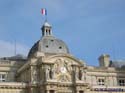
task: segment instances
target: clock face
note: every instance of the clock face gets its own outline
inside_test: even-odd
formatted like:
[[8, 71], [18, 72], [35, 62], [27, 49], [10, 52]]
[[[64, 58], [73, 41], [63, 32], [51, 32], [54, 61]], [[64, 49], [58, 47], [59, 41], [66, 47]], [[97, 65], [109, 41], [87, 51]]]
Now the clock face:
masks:
[[62, 73], [66, 73], [67, 71], [65, 67], [61, 67], [60, 70]]

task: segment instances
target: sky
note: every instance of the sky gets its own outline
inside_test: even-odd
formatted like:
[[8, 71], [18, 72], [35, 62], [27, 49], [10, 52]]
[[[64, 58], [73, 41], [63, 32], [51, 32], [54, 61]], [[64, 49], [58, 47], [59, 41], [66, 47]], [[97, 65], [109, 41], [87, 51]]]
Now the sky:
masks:
[[16, 42], [17, 54], [22, 54], [26, 56], [28, 54], [29, 50], [33, 45], [36, 41], [40, 39], [42, 35], [40, 29], [43, 24], [45, 20], [45, 16], [41, 16], [41, 8], [46, 8], [47, 10], [47, 15], [48, 21], [52, 26], [54, 36], [64, 41], [67, 45], [69, 49], [71, 54], [75, 56], [75, 57], [85, 61], [88, 65], [92, 65], [97, 66], [98, 64], [98, 57], [102, 54], [109, 54], [111, 58], [111, 60], [125, 60], [125, 0], [0, 0], [0, 57], [7, 56], [12, 56], [14, 55], [15, 45], [15, 40]]

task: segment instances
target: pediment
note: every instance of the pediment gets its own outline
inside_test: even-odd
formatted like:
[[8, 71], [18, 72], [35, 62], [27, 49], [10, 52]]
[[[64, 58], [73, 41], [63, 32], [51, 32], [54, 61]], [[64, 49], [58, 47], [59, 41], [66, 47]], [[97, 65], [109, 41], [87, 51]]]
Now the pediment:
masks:
[[85, 67], [84, 66], [84, 62], [79, 60], [74, 57], [70, 55], [55, 55], [51, 56], [45, 59], [45, 62], [52, 63], [53, 64], [52, 68], [53, 66], [53, 71], [55, 74], [55, 78], [57, 81], [64, 82], [71, 82], [72, 78], [73, 65], [77, 66], [77, 68]]
[[74, 56], [67, 54], [62, 54], [58, 55], [53, 55], [48, 57], [44, 59], [44, 62], [50, 63], [54, 63], [53, 64], [57, 62], [60, 62], [60, 64], [63, 62], [65, 62], [69, 64], [81, 66], [85, 66], [85, 62], [74, 57]]

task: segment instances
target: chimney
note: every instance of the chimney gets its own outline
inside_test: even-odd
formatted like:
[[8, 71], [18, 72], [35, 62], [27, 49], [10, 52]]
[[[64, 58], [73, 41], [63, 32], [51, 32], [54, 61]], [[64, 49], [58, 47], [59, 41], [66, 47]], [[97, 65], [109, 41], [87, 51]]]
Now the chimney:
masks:
[[102, 55], [98, 58], [100, 67], [109, 67], [110, 65], [110, 56], [108, 54], [104, 54]]

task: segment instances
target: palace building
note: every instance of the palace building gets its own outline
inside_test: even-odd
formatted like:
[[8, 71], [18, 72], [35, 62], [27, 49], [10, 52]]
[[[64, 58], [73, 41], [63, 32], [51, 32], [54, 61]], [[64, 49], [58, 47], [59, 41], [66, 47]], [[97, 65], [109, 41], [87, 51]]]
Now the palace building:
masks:
[[52, 33], [52, 26], [46, 21], [43, 25], [41, 29], [42, 31], [42, 38], [36, 42], [30, 50], [28, 55], [27, 57], [23, 57], [19, 55], [11, 57], [6, 57], [0, 58], [0, 93], [125, 93], [125, 62], [123, 61], [114, 61], [110, 60], [110, 56], [108, 54], [104, 54], [99, 57], [99, 66], [96, 67], [87, 65], [87, 63], [83, 61], [78, 59], [71, 54], [66, 44], [61, 40], [55, 37]]

